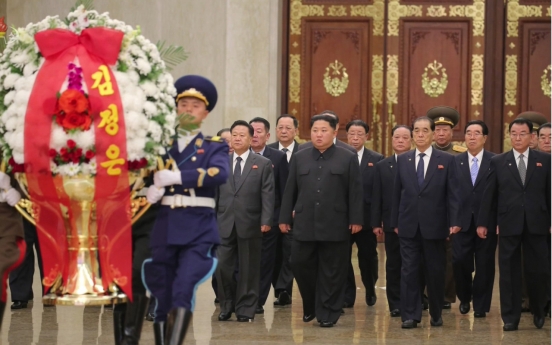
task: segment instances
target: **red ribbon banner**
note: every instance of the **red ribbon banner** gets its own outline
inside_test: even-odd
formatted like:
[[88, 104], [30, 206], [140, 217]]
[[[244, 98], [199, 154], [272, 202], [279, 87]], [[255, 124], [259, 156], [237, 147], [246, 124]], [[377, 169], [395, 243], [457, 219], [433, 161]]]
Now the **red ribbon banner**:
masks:
[[[76, 256], [69, 254], [64, 223], [59, 204], [69, 206], [69, 199], [62, 190], [61, 176], [52, 177], [48, 152], [52, 125], [52, 116], [55, 112], [57, 99], [56, 95], [67, 77], [68, 64], [78, 58], [88, 90], [90, 107], [89, 112], [94, 119], [97, 172], [95, 180], [95, 197], [102, 284], [105, 290], [114, 281], [132, 299], [132, 248], [129, 180], [126, 160], [127, 154], [123, 106], [115, 78], [109, 67], [116, 63], [124, 34], [120, 31], [104, 28], [90, 28], [77, 35], [67, 30], [55, 29], [39, 32], [34, 36], [40, 51], [45, 58], [45, 62], [39, 71], [31, 94], [25, 117], [24, 141], [25, 169], [31, 199], [38, 207], [37, 227], [43, 260], [45, 293], [50, 288], [57, 276], [61, 274], [64, 284], [70, 276], [76, 272], [76, 265], [67, 263], [76, 262]], [[79, 243], [68, 243], [72, 246]]]

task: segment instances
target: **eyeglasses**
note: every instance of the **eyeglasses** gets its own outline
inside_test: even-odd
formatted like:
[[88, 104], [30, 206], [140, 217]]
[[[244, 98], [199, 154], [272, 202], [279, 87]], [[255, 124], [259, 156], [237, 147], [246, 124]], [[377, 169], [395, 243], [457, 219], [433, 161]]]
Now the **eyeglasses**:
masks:
[[469, 132], [465, 133], [465, 136], [468, 137], [477, 137], [485, 135], [483, 134], [478, 132], [472, 133], [474, 132]]
[[531, 134], [527, 133], [522, 133], [518, 134], [514, 133], [515, 134], [510, 133], [510, 137], [513, 138], [520, 138], [522, 139], [528, 136], [529, 135]]

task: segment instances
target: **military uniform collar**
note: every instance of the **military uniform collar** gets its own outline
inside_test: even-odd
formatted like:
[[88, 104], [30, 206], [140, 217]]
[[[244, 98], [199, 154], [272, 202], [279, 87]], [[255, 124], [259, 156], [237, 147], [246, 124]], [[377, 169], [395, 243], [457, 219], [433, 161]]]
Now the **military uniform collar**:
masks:
[[440, 151], [449, 151], [452, 147], [452, 142], [447, 145], [448, 146], [442, 147], [436, 144], [435, 142], [433, 145], [434, 148]]

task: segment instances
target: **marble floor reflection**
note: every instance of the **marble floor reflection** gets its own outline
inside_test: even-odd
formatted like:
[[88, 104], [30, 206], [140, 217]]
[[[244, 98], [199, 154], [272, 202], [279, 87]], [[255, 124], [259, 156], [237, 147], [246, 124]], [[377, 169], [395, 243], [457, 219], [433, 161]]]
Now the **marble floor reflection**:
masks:
[[[217, 321], [219, 309], [213, 302], [214, 296], [209, 281], [199, 288], [194, 318], [185, 343], [201, 345], [208, 344], [366, 344], [508, 344], [551, 344], [550, 319], [546, 319], [544, 329], [538, 330], [533, 326], [531, 313], [523, 313], [518, 332], [503, 333], [499, 310], [498, 280], [495, 280], [495, 287], [491, 311], [485, 319], [474, 319], [473, 311], [466, 315], [461, 315], [458, 310], [458, 303], [443, 313], [444, 327], [432, 328], [429, 324], [428, 313], [424, 311], [423, 320], [417, 329], [402, 331], [400, 318], [390, 318], [385, 295], [384, 247], [380, 244], [378, 249], [380, 257], [380, 270], [377, 285], [378, 301], [374, 307], [369, 307], [359, 298], [354, 308], [346, 309], [335, 328], [321, 329], [316, 322], [303, 323], [301, 301], [296, 286], [293, 292], [295, 297], [292, 306], [274, 307], [272, 297], [266, 302], [264, 315], [257, 315], [254, 322], [245, 324], [234, 321], [222, 322]], [[112, 310], [101, 307], [44, 307], [37, 297], [26, 309], [14, 311], [6, 309], [0, 338], [2, 345], [55, 344], [64, 345], [113, 344]], [[141, 344], [154, 344], [151, 323], [145, 321]], [[358, 290], [356, 296], [364, 296], [364, 290], [355, 261]], [[37, 273], [33, 288], [36, 297], [40, 295], [40, 287]]]

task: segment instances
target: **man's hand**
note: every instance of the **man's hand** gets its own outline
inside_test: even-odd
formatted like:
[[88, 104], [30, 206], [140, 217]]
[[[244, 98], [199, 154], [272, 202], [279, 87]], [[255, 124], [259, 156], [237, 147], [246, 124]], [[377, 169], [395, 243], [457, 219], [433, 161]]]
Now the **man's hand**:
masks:
[[499, 227], [497, 224], [496, 230], [496, 234], [499, 235]]
[[18, 203], [21, 198], [21, 196], [19, 192], [16, 189], [12, 188], [6, 192], [6, 193], [5, 197], [6, 201], [9, 205], [13, 207], [14, 206]]
[[262, 225], [261, 227], [261, 231], [264, 233], [269, 231], [271, 228], [271, 226], [269, 225]]
[[0, 172], [0, 189], [2, 189], [6, 191], [10, 189], [11, 188], [10, 179], [9, 175], [3, 172]]
[[287, 233], [289, 232], [291, 228], [290, 224], [279, 224], [280, 231], [283, 233]]
[[351, 233], [354, 234], [362, 230], [362, 225], [350, 224], [349, 227], [350, 230], [351, 228]]
[[450, 235], [455, 234], [459, 232], [460, 232], [461, 228], [462, 227], [457, 226], [453, 226], [449, 229], [450, 231]]
[[383, 229], [380, 227], [377, 227], [373, 228], [373, 231], [374, 235], [379, 236], [383, 234]]
[[399, 230], [397, 229], [399, 228], [394, 228], [394, 232], [398, 235]]
[[477, 227], [477, 233], [479, 237], [483, 239], [487, 238], [487, 227], [482, 226], [478, 226], [480, 227]]
[[158, 188], [154, 186], [150, 186], [147, 191], [146, 196], [147, 201], [151, 204], [155, 204], [156, 203], [163, 197], [165, 192], [165, 188]]
[[182, 185], [181, 175], [180, 171], [174, 171], [166, 169], [155, 172], [154, 177], [154, 185], [158, 188], [160, 188], [172, 185]]

